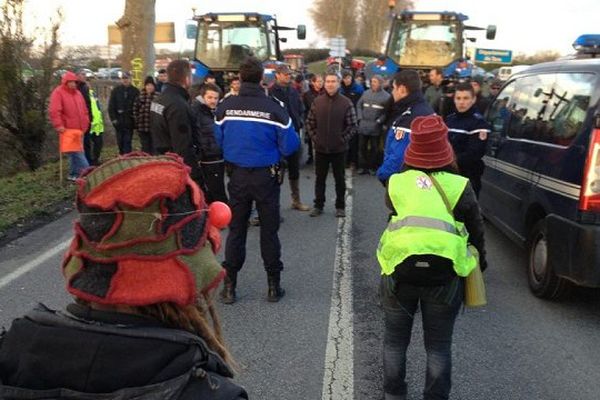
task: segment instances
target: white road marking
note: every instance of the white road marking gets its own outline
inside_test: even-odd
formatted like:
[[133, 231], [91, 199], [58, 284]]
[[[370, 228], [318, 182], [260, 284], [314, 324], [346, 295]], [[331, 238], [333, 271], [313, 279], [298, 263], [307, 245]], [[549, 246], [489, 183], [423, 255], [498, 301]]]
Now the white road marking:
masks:
[[28, 272], [36, 268], [45, 262], [49, 259], [66, 250], [72, 240], [68, 240], [60, 243], [54, 247], [46, 251], [38, 256], [0, 279], [0, 289], [17, 279]]
[[333, 276], [333, 284], [325, 362], [325, 369], [322, 393], [322, 400], [348, 400], [354, 398], [353, 343], [353, 307], [352, 284], [351, 249], [352, 241], [352, 176], [346, 178], [347, 191], [348, 195], [346, 199], [346, 217], [338, 220], [336, 247]]

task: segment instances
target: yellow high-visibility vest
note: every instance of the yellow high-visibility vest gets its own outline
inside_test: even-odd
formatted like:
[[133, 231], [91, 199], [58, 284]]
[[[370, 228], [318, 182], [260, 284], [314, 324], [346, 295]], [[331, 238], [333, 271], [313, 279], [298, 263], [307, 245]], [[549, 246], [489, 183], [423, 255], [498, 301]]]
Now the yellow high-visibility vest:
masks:
[[[468, 235], [463, 223], [456, 221], [448, 211], [442, 197], [426, 173], [418, 170], [408, 170], [404, 172], [392, 175], [388, 182], [388, 192], [392, 203], [397, 214], [392, 217], [381, 237], [377, 252], [377, 256], [383, 275], [391, 275], [398, 264], [402, 263], [407, 257], [414, 255], [437, 255], [451, 260], [457, 276], [466, 277], [477, 266], [477, 257], [467, 248]], [[444, 191], [452, 209], [455, 207], [466, 186], [468, 179], [451, 173], [438, 172], [433, 175]]]

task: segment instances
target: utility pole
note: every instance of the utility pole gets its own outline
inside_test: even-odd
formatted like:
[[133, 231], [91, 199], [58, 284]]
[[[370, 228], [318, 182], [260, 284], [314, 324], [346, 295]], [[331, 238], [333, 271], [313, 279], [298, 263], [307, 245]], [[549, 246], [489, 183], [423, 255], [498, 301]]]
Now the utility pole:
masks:
[[155, 51], [154, 49], [155, 21], [155, 0], [126, 0], [125, 10], [123, 15], [116, 23], [121, 33], [122, 43], [122, 67], [124, 71], [130, 71], [132, 75], [132, 82], [136, 87], [141, 87], [146, 76], [154, 74]]

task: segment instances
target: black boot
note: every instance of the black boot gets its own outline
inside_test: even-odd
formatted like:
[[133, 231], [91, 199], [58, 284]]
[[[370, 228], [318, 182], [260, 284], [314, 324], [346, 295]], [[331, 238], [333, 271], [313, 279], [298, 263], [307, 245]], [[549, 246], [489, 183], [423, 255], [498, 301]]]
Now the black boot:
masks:
[[237, 272], [233, 272], [228, 270], [226, 276], [224, 280], [224, 284], [223, 289], [221, 293], [221, 299], [224, 304], [231, 304], [235, 303], [236, 299], [236, 295], [235, 291], [237, 279]]
[[268, 274], [268, 302], [277, 302], [285, 295], [285, 291], [280, 285], [280, 272], [277, 272]]

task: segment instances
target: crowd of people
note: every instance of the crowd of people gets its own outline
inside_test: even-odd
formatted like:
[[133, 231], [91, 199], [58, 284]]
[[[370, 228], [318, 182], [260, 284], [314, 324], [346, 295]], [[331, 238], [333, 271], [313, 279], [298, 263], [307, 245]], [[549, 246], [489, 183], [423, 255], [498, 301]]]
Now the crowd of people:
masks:
[[[63, 313], [40, 306], [14, 324], [0, 343], [0, 391], [9, 386], [22, 388], [21, 398], [31, 398], [40, 390], [51, 396], [117, 391], [121, 399], [145, 395], [161, 398], [177, 391], [178, 398], [247, 399], [246, 391], [231, 381], [235, 364], [224, 343], [211, 293], [223, 281], [220, 297], [225, 305], [237, 302], [236, 291], [246, 256], [246, 239], [253, 208], [260, 223], [260, 250], [267, 278], [267, 301], [279, 302], [285, 294], [281, 279], [284, 266], [278, 232], [280, 227], [280, 190], [287, 168], [292, 208], [316, 218], [324, 213], [327, 176], [331, 165], [335, 187], [335, 217], [345, 218], [346, 169], [377, 177], [384, 186], [390, 215], [376, 252], [381, 269], [381, 300], [384, 316], [384, 391], [386, 400], [406, 400], [406, 353], [417, 308], [422, 309], [427, 366], [424, 399], [448, 399], [451, 387], [451, 353], [453, 329], [464, 294], [464, 280], [476, 267], [487, 268], [482, 219], [477, 202], [484, 165], [482, 161], [490, 129], [482, 114], [487, 104], [478, 79], [446, 85], [439, 69], [431, 69], [426, 91], [417, 70], [401, 70], [389, 78], [372, 73], [366, 85], [349, 70], [296, 77], [287, 65], [277, 66], [273, 84], [263, 85], [263, 62], [251, 57], [242, 62], [238, 76], [230, 79], [227, 94], [212, 75], [193, 85], [189, 61], [175, 59], [156, 79], [148, 77], [140, 91], [132, 85], [129, 74], [123, 74], [121, 84], [112, 90], [108, 107], [121, 157], [101, 163], [104, 128], [101, 107], [84, 74], [65, 73], [50, 99], [50, 119], [70, 160], [69, 179], [84, 182], [77, 187], [77, 209], [80, 214], [73, 241], [63, 261], [63, 273], [74, 301]], [[308, 146], [307, 164], [315, 164], [314, 202], [312, 208], [301, 202], [299, 186], [301, 131]], [[214, 258], [221, 244], [216, 204], [227, 203], [232, 213], [222, 264]], [[160, 344], [159, 354], [147, 363], [143, 355]], [[131, 149], [134, 131], [140, 136], [141, 153]], [[495, 81], [489, 91], [498, 89]]]

